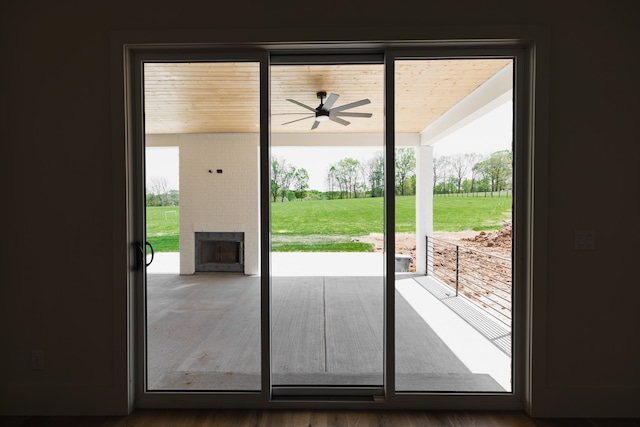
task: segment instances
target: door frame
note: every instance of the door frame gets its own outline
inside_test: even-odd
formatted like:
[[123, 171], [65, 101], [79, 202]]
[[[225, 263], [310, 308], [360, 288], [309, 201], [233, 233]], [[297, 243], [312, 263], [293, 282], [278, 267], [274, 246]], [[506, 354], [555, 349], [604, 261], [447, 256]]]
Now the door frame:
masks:
[[[269, 147], [268, 79], [269, 71], [269, 52], [287, 52], [291, 47], [269, 48], [265, 46], [238, 46], [226, 45], [222, 48], [213, 46], [183, 46], [146, 44], [124, 46], [123, 93], [126, 184], [127, 240], [128, 289], [129, 345], [129, 403], [138, 407], [282, 407], [383, 408], [521, 409], [529, 396], [530, 360], [527, 354], [530, 345], [532, 272], [533, 198], [533, 127], [535, 62], [533, 44], [524, 42], [499, 41], [471, 46], [465, 43], [444, 46], [427, 42], [407, 47], [405, 43], [369, 46], [364, 50], [384, 53], [387, 70], [385, 77], [386, 124], [385, 128], [386, 185], [393, 184], [393, 137], [393, 59], [432, 58], [514, 57], [514, 196], [514, 215], [521, 219], [514, 223], [514, 301], [513, 392], [508, 394], [395, 393], [394, 302], [395, 277], [392, 271], [386, 275], [385, 354], [385, 396], [365, 402], [354, 400], [310, 400], [300, 401], [274, 400], [271, 395], [271, 382], [268, 375], [262, 375], [263, 390], [255, 393], [155, 392], [151, 396], [143, 390], [135, 355], [140, 353], [140, 323], [145, 323], [138, 308], [144, 276], [144, 270], [132, 271], [136, 255], [132, 244], [141, 240], [144, 220], [135, 204], [142, 200], [138, 183], [143, 181], [144, 171], [139, 166], [143, 161], [140, 141], [144, 141], [144, 128], [141, 113], [139, 78], [141, 58], [165, 61], [170, 57], [176, 60], [210, 60], [214, 58], [233, 60], [242, 57], [261, 58], [261, 106], [260, 113], [261, 129], [260, 144]], [[267, 284], [262, 286], [262, 373], [270, 373], [269, 306], [269, 239], [263, 239], [261, 246], [261, 273]], [[268, 232], [269, 218], [268, 178], [269, 172], [269, 150], [261, 150], [260, 164], [261, 176], [260, 191], [266, 196], [261, 198], [261, 236]], [[324, 53], [349, 53], [363, 50], [362, 43], [354, 47], [340, 43], [325, 51], [312, 44], [307, 46], [296, 45], [295, 50], [305, 54]], [[395, 206], [390, 199], [385, 201], [385, 223], [387, 244], [394, 242], [393, 224], [395, 216]], [[386, 265], [394, 265], [393, 252], [386, 252]]]

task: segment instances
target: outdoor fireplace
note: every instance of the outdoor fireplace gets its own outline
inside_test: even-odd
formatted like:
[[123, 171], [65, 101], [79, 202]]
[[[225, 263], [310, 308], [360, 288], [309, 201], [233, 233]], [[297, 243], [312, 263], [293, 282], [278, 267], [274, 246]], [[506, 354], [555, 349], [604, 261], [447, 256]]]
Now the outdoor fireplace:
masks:
[[195, 232], [195, 272], [237, 272], [244, 273], [244, 232]]

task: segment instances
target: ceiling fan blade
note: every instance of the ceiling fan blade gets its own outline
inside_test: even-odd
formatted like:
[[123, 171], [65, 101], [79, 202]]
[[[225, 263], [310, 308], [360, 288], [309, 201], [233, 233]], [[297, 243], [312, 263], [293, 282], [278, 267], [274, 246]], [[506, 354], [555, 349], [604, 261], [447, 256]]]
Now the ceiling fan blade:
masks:
[[343, 105], [332, 109], [333, 112], [343, 111], [344, 110], [368, 104], [371, 102], [369, 99], [362, 99], [362, 100]]
[[372, 113], [368, 113], [350, 112], [345, 112], [339, 111], [334, 113], [332, 110], [331, 114], [335, 116], [357, 117], [369, 118], [372, 117]]
[[330, 120], [335, 122], [346, 126], [350, 124], [350, 122], [335, 116], [336, 115], [330, 115], [329, 118]]
[[324, 104], [321, 110], [328, 111], [330, 110], [333, 105], [337, 100], [340, 96], [337, 94], [331, 93]]
[[319, 122], [316, 120], [312, 126], [311, 129], [312, 130], [316, 129], [319, 125], [320, 122]]
[[286, 125], [289, 124], [303, 120], [305, 120], [309, 118], [315, 117], [316, 116], [312, 115], [310, 116], [309, 116], [294, 120], [284, 123], [282, 123], [282, 125]]
[[284, 112], [282, 113], [270, 113], [270, 116], [287, 115], [307, 115], [310, 113], [300, 112]]
[[292, 99], [286, 99], [286, 100], [302, 107], [314, 112], [316, 112], [316, 109], [300, 102]]

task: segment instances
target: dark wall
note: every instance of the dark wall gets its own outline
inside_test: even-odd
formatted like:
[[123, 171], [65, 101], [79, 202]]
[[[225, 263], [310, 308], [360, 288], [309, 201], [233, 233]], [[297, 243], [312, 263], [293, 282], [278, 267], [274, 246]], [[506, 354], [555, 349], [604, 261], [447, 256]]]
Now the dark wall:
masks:
[[[531, 31], [549, 36], [549, 75], [539, 77], [549, 85], [548, 134], [540, 136], [537, 191], [544, 195], [536, 206], [537, 248], [534, 258], [541, 268], [534, 279], [535, 315], [531, 406], [534, 415], [639, 415], [636, 403], [640, 400], [640, 310], [640, 280], [635, 270], [640, 232], [637, 226], [640, 178], [639, 91], [637, 66], [639, 31], [632, 1], [541, 1], [531, 2], [462, 0], [457, 2], [369, 1], [324, 2], [328, 8], [301, 7], [298, 1], [203, 3], [191, 1], [3, 1], [0, 6], [0, 134], [1, 214], [0, 331], [3, 345], [0, 354], [0, 411], [7, 413], [121, 413], [127, 409], [125, 310], [123, 272], [114, 260], [114, 233], [124, 221], [112, 204], [119, 199], [122, 166], [112, 131], [112, 41], [127, 33], [160, 41], [184, 36], [261, 41], [392, 39], [416, 33], [422, 39], [470, 34], [507, 35]], [[596, 251], [574, 251], [574, 229], [596, 229]], [[37, 348], [45, 353], [45, 370], [31, 370], [31, 352]]]

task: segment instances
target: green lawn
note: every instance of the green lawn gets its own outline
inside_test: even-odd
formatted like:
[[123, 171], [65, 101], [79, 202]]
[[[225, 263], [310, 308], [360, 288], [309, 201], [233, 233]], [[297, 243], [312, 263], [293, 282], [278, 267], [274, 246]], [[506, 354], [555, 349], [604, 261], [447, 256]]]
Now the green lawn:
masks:
[[[370, 246], [364, 243], [351, 241], [353, 237], [383, 232], [383, 198], [364, 198], [360, 199], [325, 200], [271, 204], [272, 234], [272, 251], [370, 251]], [[434, 197], [434, 230], [439, 231], [486, 230], [501, 229], [503, 220], [511, 218], [512, 197]], [[179, 217], [179, 207], [148, 207], [147, 212], [147, 239], [158, 252], [178, 251]], [[396, 232], [415, 232], [415, 196], [410, 196], [396, 197]]]
[[434, 231], [456, 231], [473, 230], [477, 231], [502, 229], [503, 221], [511, 218], [512, 196], [507, 197], [503, 196], [501, 197], [434, 197], [433, 203], [434, 227]]
[[179, 206], [171, 206], [169, 207], [147, 207], [146, 211], [147, 233], [147, 239], [153, 246], [156, 252], [179, 252]]

